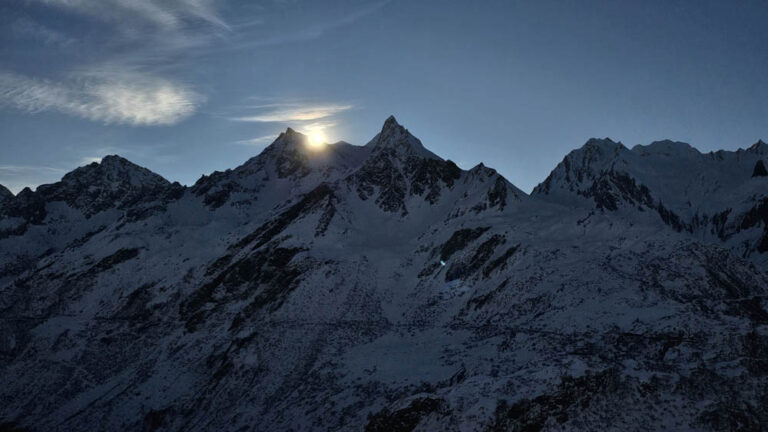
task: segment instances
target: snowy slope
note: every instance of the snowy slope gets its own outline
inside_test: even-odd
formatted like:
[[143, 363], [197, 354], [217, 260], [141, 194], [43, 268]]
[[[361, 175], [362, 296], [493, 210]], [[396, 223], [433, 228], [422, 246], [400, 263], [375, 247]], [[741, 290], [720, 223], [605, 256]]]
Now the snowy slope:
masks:
[[[765, 224], [759, 210], [745, 229], [735, 221], [761, 199], [763, 143], [746, 150], [703, 155], [684, 144], [665, 142], [629, 149], [608, 140], [594, 140], [571, 153], [529, 197], [483, 164], [466, 171], [432, 153], [391, 116], [368, 145], [333, 144], [314, 149], [301, 134], [289, 129], [262, 153], [235, 169], [206, 176], [187, 189], [116, 157], [73, 171], [60, 183], [21, 193], [0, 207], [0, 397], [0, 423], [7, 430], [365, 430], [369, 431], [622, 430], [764, 430], [768, 420], [762, 407], [768, 399], [768, 341], [767, 282], [762, 250], [739, 243], [759, 244]], [[732, 208], [721, 233], [710, 234], [713, 215]], [[679, 218], [679, 227], [663, 217], [659, 204]]]

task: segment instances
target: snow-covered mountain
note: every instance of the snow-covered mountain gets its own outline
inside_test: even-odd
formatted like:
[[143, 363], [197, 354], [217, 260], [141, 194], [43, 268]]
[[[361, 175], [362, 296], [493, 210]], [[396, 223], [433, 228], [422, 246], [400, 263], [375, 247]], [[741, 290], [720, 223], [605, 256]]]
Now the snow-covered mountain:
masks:
[[768, 159], [768, 145], [760, 141], [747, 149], [702, 153], [685, 143], [666, 141], [655, 142], [647, 146], [638, 145], [630, 149], [609, 139], [592, 139], [581, 148], [568, 154], [544, 182], [533, 190], [533, 195], [546, 200], [578, 206], [586, 206], [605, 211], [627, 213], [631, 219], [639, 211], [647, 211], [677, 231], [686, 231], [698, 238], [724, 242], [744, 256], [768, 251], [767, 210], [768, 171], [765, 164]]
[[631, 430], [765, 430], [768, 424], [768, 332], [765, 144], [761, 142], [743, 151], [702, 154], [686, 144], [665, 141], [629, 149], [610, 140], [593, 140], [568, 155], [529, 197], [482, 163], [467, 172], [428, 150], [392, 117], [365, 147], [343, 143], [312, 147], [303, 135], [289, 129], [259, 155], [234, 169], [205, 176], [191, 187], [180, 186], [114, 155], [77, 169], [57, 183], [12, 195], [0, 187], [0, 430], [364, 430], [368, 431]]

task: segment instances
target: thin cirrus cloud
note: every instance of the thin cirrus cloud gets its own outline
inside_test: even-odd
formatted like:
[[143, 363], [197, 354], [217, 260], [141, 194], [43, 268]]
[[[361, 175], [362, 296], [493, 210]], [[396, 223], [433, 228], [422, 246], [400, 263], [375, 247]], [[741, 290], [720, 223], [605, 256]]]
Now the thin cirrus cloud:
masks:
[[[44, 112], [58, 112], [96, 122], [136, 126], [158, 126], [175, 124], [193, 114], [206, 99], [194, 90], [172, 78], [164, 78], [159, 75], [173, 75], [160, 72], [168, 59], [177, 57], [192, 47], [207, 43], [211, 36], [211, 29], [229, 29], [218, 13], [215, 0], [27, 0], [53, 10], [68, 13], [65, 20], [74, 19], [76, 23], [93, 29], [93, 34], [86, 37], [75, 38], [56, 31], [32, 19], [20, 18], [14, 22], [12, 32], [17, 37], [38, 40], [49, 46], [56, 46], [82, 50], [92, 48], [95, 55], [84, 64], [68, 65], [62, 60], [56, 79], [42, 79], [13, 72], [0, 70], [0, 108], [9, 108], [32, 114]], [[91, 26], [91, 21], [98, 21], [109, 26]], [[106, 46], [112, 46], [112, 55], [101, 49]], [[57, 75], [54, 64], [51, 76]]]
[[71, 11], [103, 21], [114, 22], [127, 29], [132, 21], [142, 21], [166, 29], [176, 29], [191, 21], [197, 20], [225, 28], [229, 27], [216, 12], [216, 0], [133, 0], [129, 1], [121, 0], [33, 0], [46, 5]]
[[276, 134], [266, 135], [262, 136], [248, 139], [240, 140], [233, 142], [236, 144], [246, 145], [253, 146], [262, 146], [267, 144], [275, 140], [279, 133], [274, 133]]
[[80, 159], [79, 166], [81, 166], [88, 165], [94, 163], [101, 163], [102, 159], [102, 157], [92, 156], [87, 156], [89, 157], [84, 157]]
[[[291, 31], [275, 32], [271, 32], [267, 35], [256, 36], [246, 33], [242, 35], [247, 36], [232, 44], [229, 48], [235, 50], [252, 48], [260, 46], [268, 46], [301, 41], [316, 39], [322, 36], [329, 31], [334, 29], [354, 22], [381, 9], [384, 6], [388, 4], [392, 0], [384, 0], [367, 4], [363, 2], [358, 8], [349, 10], [323, 21], [309, 23], [299, 28], [292, 29]], [[251, 22], [238, 24], [237, 27], [262, 26], [264, 22], [261, 18]]]
[[138, 126], [171, 125], [193, 114], [203, 99], [199, 94], [182, 86], [163, 79], [139, 75], [133, 76], [129, 75], [110, 77], [80, 77], [61, 82], [54, 82], [0, 71], [0, 105], [14, 108], [29, 113], [53, 111], [107, 124], [122, 124]]
[[[310, 134], [324, 134], [336, 125], [333, 117], [354, 107], [348, 104], [322, 104], [291, 101], [289, 102], [276, 102], [249, 106], [248, 109], [257, 111], [256, 113], [242, 116], [229, 117], [231, 121], [262, 123], [287, 123], [305, 133]], [[273, 141], [278, 134], [271, 134], [235, 141], [235, 144], [258, 146], [263, 146]]]
[[261, 110], [261, 112], [251, 115], [232, 117], [230, 120], [248, 122], [304, 122], [318, 120], [327, 118], [352, 108], [352, 105], [339, 105], [335, 104], [317, 105], [285, 104], [272, 104], [253, 107]]
[[10, 28], [13, 34], [18, 37], [40, 41], [49, 46], [67, 47], [75, 43], [73, 39], [58, 31], [52, 29], [35, 21], [23, 18], [20, 18], [13, 22]]

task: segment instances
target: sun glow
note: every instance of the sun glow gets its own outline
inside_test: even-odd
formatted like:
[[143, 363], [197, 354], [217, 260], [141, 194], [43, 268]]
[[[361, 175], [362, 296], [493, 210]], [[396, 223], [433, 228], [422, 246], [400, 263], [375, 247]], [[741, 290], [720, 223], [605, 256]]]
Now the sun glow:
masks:
[[310, 147], [317, 149], [321, 147], [325, 142], [326, 138], [321, 131], [313, 131], [308, 134], [308, 143]]

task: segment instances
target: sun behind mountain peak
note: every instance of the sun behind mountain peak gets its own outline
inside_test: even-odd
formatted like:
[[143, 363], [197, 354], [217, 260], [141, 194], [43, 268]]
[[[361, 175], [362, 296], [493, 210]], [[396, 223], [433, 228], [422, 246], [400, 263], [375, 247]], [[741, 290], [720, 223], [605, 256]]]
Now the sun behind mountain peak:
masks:
[[310, 148], [316, 150], [322, 148], [325, 143], [326, 139], [325, 135], [320, 131], [311, 131], [307, 136], [308, 138], [307, 143]]

